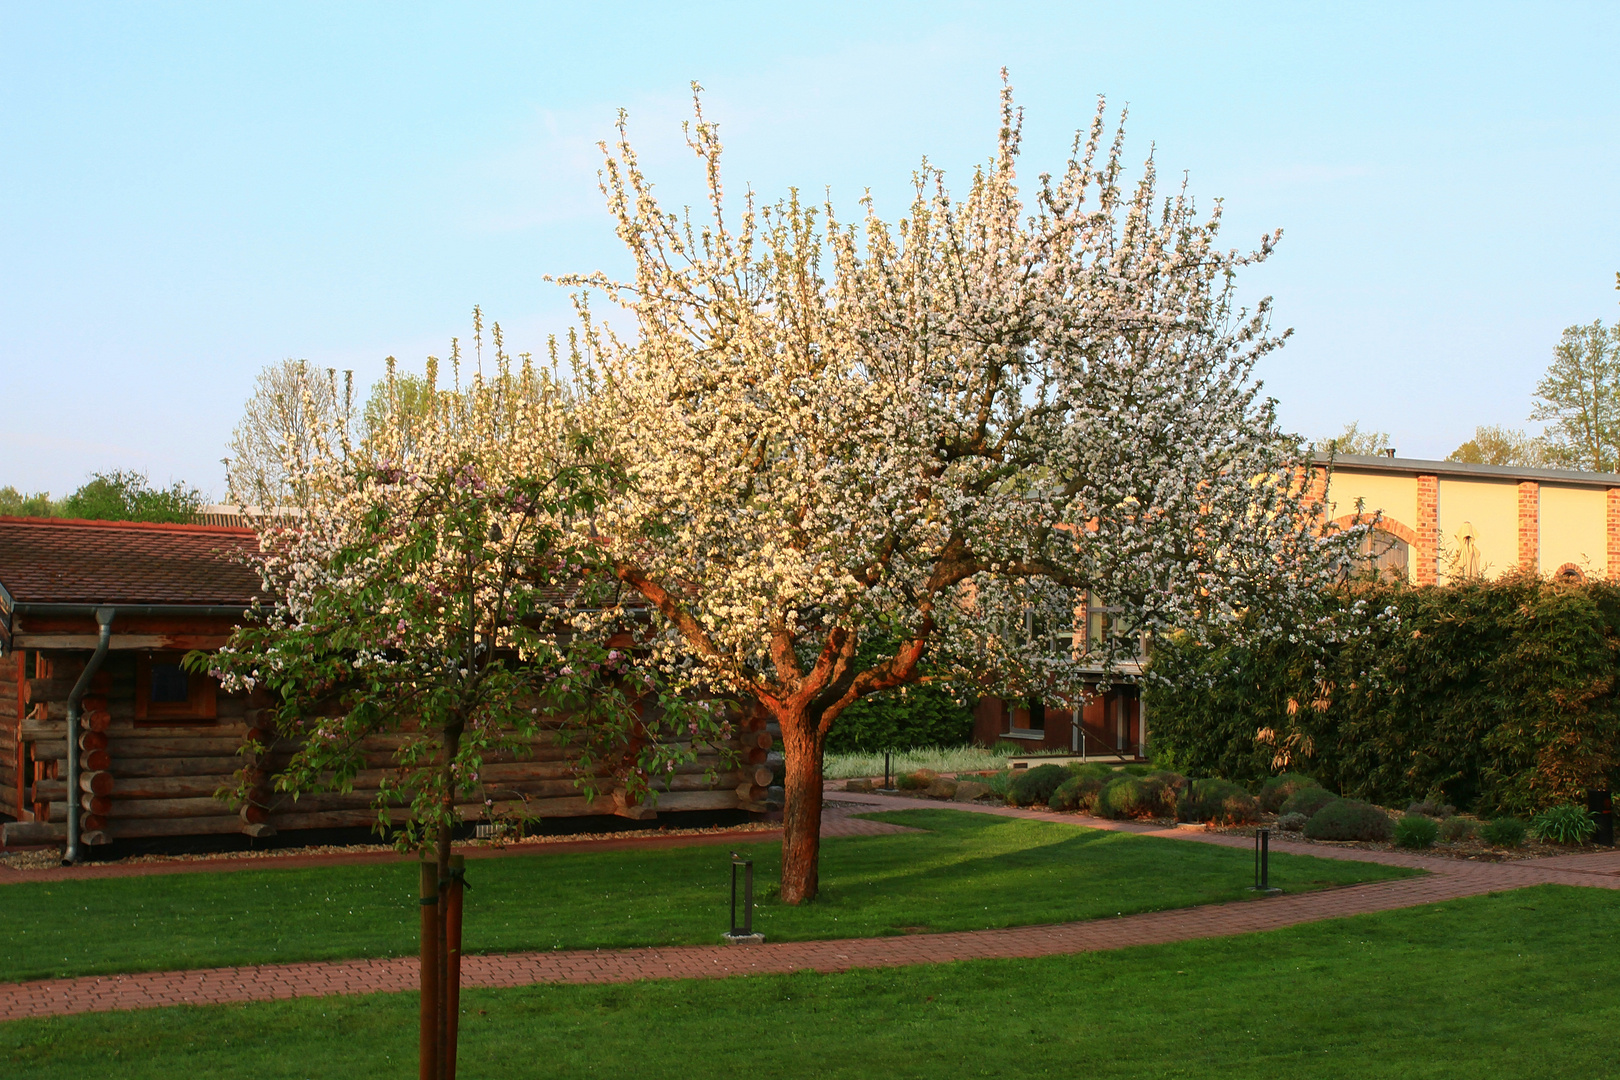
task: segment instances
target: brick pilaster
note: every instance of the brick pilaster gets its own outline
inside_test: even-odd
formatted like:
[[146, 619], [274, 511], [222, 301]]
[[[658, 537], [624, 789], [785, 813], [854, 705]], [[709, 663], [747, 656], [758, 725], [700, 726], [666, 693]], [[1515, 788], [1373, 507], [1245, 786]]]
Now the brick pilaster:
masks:
[[1417, 478], [1416, 562], [1415, 579], [1417, 585], [1432, 585], [1437, 583], [1439, 538], [1438, 521], [1438, 476], [1421, 473]]
[[1518, 564], [1521, 569], [1539, 572], [1539, 483], [1525, 480], [1518, 485]]
[[1607, 493], [1606, 518], [1606, 575], [1612, 580], [1620, 580], [1620, 488], [1608, 488]]

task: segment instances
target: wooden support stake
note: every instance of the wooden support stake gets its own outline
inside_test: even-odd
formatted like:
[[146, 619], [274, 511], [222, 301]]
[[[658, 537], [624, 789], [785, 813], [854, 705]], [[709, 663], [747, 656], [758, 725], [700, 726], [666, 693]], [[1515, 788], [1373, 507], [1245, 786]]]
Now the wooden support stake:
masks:
[[439, 1045], [438, 1040], [440, 958], [438, 954], [439, 928], [439, 893], [436, 864], [424, 851], [420, 865], [421, 945], [421, 999], [419, 1017], [420, 1028], [419, 1041], [420, 1080], [438, 1080]]
[[465, 859], [460, 855], [452, 855], [450, 859], [451, 879], [447, 884], [445, 897], [446, 939], [447, 948], [445, 997], [446, 1017], [446, 1080], [455, 1080], [458, 1037], [463, 896], [464, 884], [463, 876]]

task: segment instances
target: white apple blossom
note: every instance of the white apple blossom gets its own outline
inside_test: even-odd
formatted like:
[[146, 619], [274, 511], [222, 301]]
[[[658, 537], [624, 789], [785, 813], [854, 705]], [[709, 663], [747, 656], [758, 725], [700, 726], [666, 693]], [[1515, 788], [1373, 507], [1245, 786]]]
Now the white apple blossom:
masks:
[[[1268, 256], [1280, 234], [1264, 235], [1252, 253], [1219, 248], [1220, 203], [1202, 217], [1184, 188], [1161, 199], [1151, 157], [1134, 185], [1124, 184], [1123, 129], [1108, 137], [1102, 105], [1060, 174], [1039, 177], [1027, 205], [1016, 181], [1022, 115], [1004, 90], [997, 150], [957, 201], [937, 169], [923, 165], [907, 215], [891, 225], [868, 197], [858, 225], [792, 196], [770, 207], [724, 200], [717, 128], [698, 110], [688, 140], [706, 172], [710, 205], [702, 213], [665, 213], [624, 132], [606, 156], [603, 189], [636, 273], [622, 283], [598, 274], [561, 279], [621, 304], [636, 329], [619, 335], [581, 306], [586, 326], [575, 354], [581, 420], [628, 478], [592, 519], [617, 575], [659, 611], [663, 669], [695, 690], [735, 694], [779, 721], [788, 767], [782, 897], [792, 903], [815, 896], [824, 738], [839, 712], [857, 698], [923, 678], [921, 663], [986, 688], [1083, 695], [1076, 640], [1051, 647], [1093, 593], [1124, 609], [1118, 635], [1083, 645], [1105, 667], [1137, 648], [1128, 626], [1194, 628], [1264, 611], [1254, 625], [1293, 629], [1352, 555], [1347, 540], [1316, 528], [1319, 509], [1252, 373], [1256, 360], [1278, 346], [1268, 301], [1244, 311], [1234, 301], [1235, 272]], [[858, 664], [857, 647], [874, 638], [899, 642], [877, 665]]]

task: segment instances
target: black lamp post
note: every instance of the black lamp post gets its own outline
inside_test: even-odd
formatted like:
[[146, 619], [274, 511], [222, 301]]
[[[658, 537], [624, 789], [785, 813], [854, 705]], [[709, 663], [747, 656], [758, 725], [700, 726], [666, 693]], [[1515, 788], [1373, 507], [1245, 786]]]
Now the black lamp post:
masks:
[[[752, 928], [753, 898], [753, 860], [731, 852], [731, 889], [730, 930], [723, 936], [728, 943], [739, 944], [763, 943], [765, 935], [754, 932]], [[744, 887], [744, 906], [742, 927], [737, 924], [738, 868], [742, 868]]]
[[1266, 828], [1258, 828], [1255, 835], [1255, 883], [1249, 890], [1267, 894], [1279, 893], [1280, 889], [1269, 885], [1269, 842], [1270, 830]]

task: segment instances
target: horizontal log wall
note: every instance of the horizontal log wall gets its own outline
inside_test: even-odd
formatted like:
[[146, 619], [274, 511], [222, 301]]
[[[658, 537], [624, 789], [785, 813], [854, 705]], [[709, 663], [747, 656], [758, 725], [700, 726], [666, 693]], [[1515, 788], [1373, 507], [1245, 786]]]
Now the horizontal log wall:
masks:
[[[18, 702], [11, 746], [38, 763], [22, 781], [10, 775], [21, 817], [53, 830], [65, 821], [70, 800], [79, 801], [86, 844], [129, 838], [245, 833], [260, 836], [283, 830], [374, 825], [381, 783], [394, 776], [393, 754], [408, 736], [379, 734], [363, 743], [364, 766], [348, 791], [313, 791], [296, 797], [274, 790], [273, 778], [297, 749], [292, 740], [267, 738], [270, 717], [262, 696], [218, 693], [216, 719], [206, 722], [137, 723], [135, 719], [135, 653], [109, 653], [85, 700], [81, 728], [81, 791], [67, 791], [67, 699], [85, 664], [85, 653], [47, 653], [46, 674], [27, 672], [7, 658], [12, 683], [0, 682], [0, 700]], [[769, 771], [761, 766], [772, 742], [760, 723], [731, 743], [737, 761], [724, 770], [719, 750], [700, 746], [696, 759], [651, 782], [652, 793], [638, 805], [605, 771], [593, 779], [591, 796], [576, 781], [575, 752], [545, 735], [526, 753], [490, 753], [480, 773], [484, 794], [457, 799], [464, 820], [480, 820], [488, 810], [542, 817], [612, 814], [643, 820], [660, 812], [761, 808]], [[248, 803], [237, 808], [229, 800], [241, 776], [255, 780]], [[257, 761], [237, 753], [252, 736], [266, 746]]]
[[23, 817], [26, 791], [25, 767], [21, 737], [21, 721], [24, 705], [23, 688], [25, 653], [14, 652], [0, 658], [0, 811], [15, 819]]

